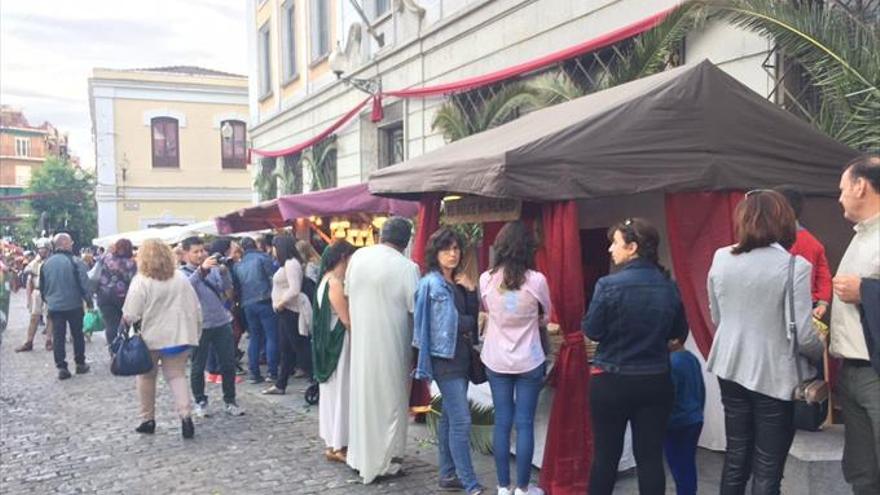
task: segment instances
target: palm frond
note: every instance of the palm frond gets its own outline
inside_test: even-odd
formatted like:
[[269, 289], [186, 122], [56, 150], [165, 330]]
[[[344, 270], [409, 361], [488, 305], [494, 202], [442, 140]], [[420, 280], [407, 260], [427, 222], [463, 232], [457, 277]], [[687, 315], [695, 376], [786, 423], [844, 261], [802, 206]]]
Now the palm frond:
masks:
[[464, 138], [472, 133], [469, 126], [467, 117], [454, 102], [451, 100], [443, 104], [437, 111], [432, 122], [432, 130], [439, 130], [446, 141], [451, 142]]
[[[481, 405], [469, 400], [471, 415], [471, 428], [470, 439], [471, 449], [487, 455], [492, 453], [492, 434], [494, 423], [494, 407], [490, 405]], [[436, 440], [439, 425], [439, 421], [442, 414], [442, 397], [438, 395], [431, 398], [431, 411], [428, 413], [426, 422], [430, 435]]]
[[[761, 34], [773, 40], [785, 56], [794, 60], [803, 67], [813, 85], [820, 90], [824, 115], [814, 120], [814, 124], [821, 125], [823, 131], [849, 145], [860, 149], [871, 149], [879, 147], [876, 112], [880, 102], [880, 38], [876, 25], [866, 23], [838, 8], [825, 8], [813, 2], [784, 2], [773, 0], [718, 0], [705, 3], [716, 8], [722, 17], [741, 28]], [[832, 118], [826, 112], [840, 112]]]
[[479, 114], [476, 132], [480, 132], [498, 126], [515, 119], [522, 114], [541, 106], [537, 91], [527, 85], [519, 83], [513, 83], [505, 86], [486, 101]]
[[581, 88], [565, 73], [560, 71], [543, 74], [527, 84], [537, 92], [541, 101], [541, 106], [548, 106], [563, 102], [570, 101], [584, 95], [585, 91]]
[[610, 78], [606, 81], [609, 87], [614, 86], [657, 73], [662, 71], [670, 64], [673, 53], [678, 44], [692, 31], [699, 28], [705, 21], [707, 8], [699, 2], [685, 2], [671, 12], [660, 24], [636, 37], [628, 52], [623, 57], [616, 59], [616, 63], [612, 64]]

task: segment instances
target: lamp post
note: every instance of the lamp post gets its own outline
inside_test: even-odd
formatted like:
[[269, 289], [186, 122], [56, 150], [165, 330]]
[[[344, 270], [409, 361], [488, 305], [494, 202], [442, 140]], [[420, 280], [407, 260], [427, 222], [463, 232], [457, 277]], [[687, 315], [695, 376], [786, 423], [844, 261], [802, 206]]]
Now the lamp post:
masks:
[[330, 54], [328, 62], [332, 72], [341, 80], [346, 84], [372, 96], [375, 96], [381, 93], [381, 80], [377, 78], [355, 78], [348, 76], [344, 76], [350, 62], [348, 56], [340, 47], [338, 42], [335, 50]]

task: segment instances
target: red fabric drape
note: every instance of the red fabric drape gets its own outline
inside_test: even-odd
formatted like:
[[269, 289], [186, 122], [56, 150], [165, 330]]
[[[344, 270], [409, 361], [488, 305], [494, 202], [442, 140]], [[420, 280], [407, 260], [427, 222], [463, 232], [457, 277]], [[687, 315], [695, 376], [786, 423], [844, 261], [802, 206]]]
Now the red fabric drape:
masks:
[[425, 269], [425, 253], [428, 238], [439, 228], [441, 198], [436, 195], [425, 195], [420, 201], [416, 233], [412, 247], [412, 258], [419, 266], [423, 273]]
[[372, 99], [371, 121], [377, 122], [383, 119], [382, 96], [391, 96], [403, 98], [423, 97], [465, 91], [501, 81], [561, 62], [605, 47], [653, 28], [662, 21], [674, 8], [670, 8], [628, 25], [570, 47], [500, 70], [483, 75], [443, 84], [418, 88], [387, 91], [369, 97], [348, 113], [318, 135], [304, 142], [285, 149], [274, 151], [255, 149], [249, 150], [248, 163], [251, 163], [251, 151], [256, 154], [269, 157], [282, 156], [298, 152], [325, 138], [353, 117]]
[[[421, 272], [425, 272], [425, 253], [428, 238], [439, 228], [441, 197], [434, 195], [427, 195], [420, 201], [418, 221], [412, 247], [412, 259], [420, 266]], [[413, 380], [410, 399], [410, 408], [412, 412], [419, 413], [427, 412], [431, 400], [429, 383], [423, 380]]]
[[542, 208], [543, 241], [536, 260], [538, 268], [547, 278], [553, 304], [552, 320], [560, 324], [565, 337], [551, 376], [551, 383], [555, 388], [539, 484], [549, 495], [584, 494], [587, 489], [592, 450], [592, 440], [588, 403], [588, 382], [587, 357], [580, 325], [584, 310], [584, 301], [580, 238], [577, 206], [574, 200], [544, 204]]
[[670, 249], [676, 280], [680, 289], [692, 337], [703, 356], [707, 358], [714, 336], [714, 329], [709, 312], [707, 278], [715, 251], [719, 248], [734, 243], [733, 210], [743, 197], [743, 192], [689, 192], [668, 194], [665, 198], [667, 227]]
[[[279, 150], [274, 151], [261, 149], [251, 149], [250, 153], [268, 157], [278, 157], [297, 153], [312, 145], [316, 144], [330, 135], [350, 120], [369, 102], [374, 100], [374, 96], [369, 96], [355, 107], [336, 121], [329, 127], [317, 135], [305, 141], [293, 146]], [[374, 119], [376, 117], [375, 108], [372, 114]], [[249, 161], [253, 157], [249, 155]]]

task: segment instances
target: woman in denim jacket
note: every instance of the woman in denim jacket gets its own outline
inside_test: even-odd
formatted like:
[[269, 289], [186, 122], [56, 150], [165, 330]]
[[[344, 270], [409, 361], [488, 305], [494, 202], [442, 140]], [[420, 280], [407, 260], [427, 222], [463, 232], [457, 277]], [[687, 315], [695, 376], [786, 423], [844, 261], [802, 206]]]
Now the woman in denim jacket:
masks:
[[644, 219], [634, 218], [621, 223], [609, 229], [610, 253], [618, 271], [599, 280], [582, 327], [587, 336], [599, 345], [593, 362], [590, 397], [594, 450], [589, 492], [593, 495], [610, 495], [613, 491], [627, 423], [632, 423], [634, 453], [637, 460], [640, 493], [665, 493], [665, 476], [663, 462], [663, 442], [673, 403], [673, 387], [670, 375], [668, 344], [669, 340], [686, 341], [688, 328], [678, 288], [658, 262], [659, 232]]
[[477, 339], [478, 299], [474, 290], [456, 283], [460, 265], [463, 243], [459, 235], [447, 228], [442, 228], [429, 237], [426, 258], [428, 272], [419, 282], [414, 313], [414, 346], [420, 350], [415, 375], [417, 379], [434, 379], [444, 399], [438, 432], [440, 478], [439, 483], [441, 490], [464, 489], [471, 495], [483, 493], [483, 488], [477, 480], [470, 456], [470, 443], [471, 415], [467, 397], [470, 348]]

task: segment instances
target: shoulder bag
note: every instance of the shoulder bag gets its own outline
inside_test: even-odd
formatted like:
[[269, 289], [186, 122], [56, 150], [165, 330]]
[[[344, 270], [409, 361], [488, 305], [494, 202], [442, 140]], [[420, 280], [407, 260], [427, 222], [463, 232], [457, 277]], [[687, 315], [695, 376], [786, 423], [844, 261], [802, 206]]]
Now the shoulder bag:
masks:
[[139, 334], [132, 326], [130, 327], [121, 321], [118, 332], [111, 348], [113, 355], [110, 368], [112, 374], [118, 376], [131, 376], [144, 374], [152, 370], [153, 364], [151, 355], [145, 343]]
[[794, 277], [795, 255], [791, 255], [789, 261], [786, 289], [789, 309], [786, 329], [792, 337], [794, 358], [798, 379], [798, 384], [793, 392], [794, 408], [794, 424], [795, 428], [808, 431], [819, 431], [827, 416], [828, 410], [828, 400], [829, 392], [827, 383], [823, 379], [815, 378], [804, 380], [803, 375], [794, 306]]

